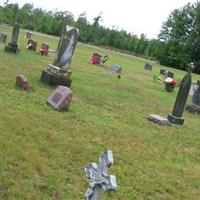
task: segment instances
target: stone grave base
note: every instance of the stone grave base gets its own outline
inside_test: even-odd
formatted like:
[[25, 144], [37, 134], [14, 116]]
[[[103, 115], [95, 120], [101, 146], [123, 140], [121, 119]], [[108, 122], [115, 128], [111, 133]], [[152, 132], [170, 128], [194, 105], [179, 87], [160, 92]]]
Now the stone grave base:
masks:
[[18, 47], [18, 45], [13, 45], [15, 44], [8, 43], [7, 47], [6, 45], [5, 48], [5, 52], [9, 52], [13, 53], [18, 54], [20, 50]]
[[194, 114], [200, 114], [200, 106], [194, 104], [190, 104], [186, 106], [186, 110], [191, 113]]
[[43, 70], [41, 76], [41, 81], [50, 85], [61, 85], [69, 87], [71, 86], [71, 81], [72, 83], [71, 77], [70, 79], [69, 75], [63, 75], [65, 74], [60, 75], [54, 74], [46, 70]]
[[169, 121], [169, 120], [159, 115], [155, 114], [150, 114], [147, 118], [148, 120], [158, 124], [161, 125], [166, 125], [171, 126], [172, 125]]
[[184, 121], [184, 119], [182, 118], [171, 115], [168, 115], [168, 119], [172, 124], [176, 124], [183, 125]]

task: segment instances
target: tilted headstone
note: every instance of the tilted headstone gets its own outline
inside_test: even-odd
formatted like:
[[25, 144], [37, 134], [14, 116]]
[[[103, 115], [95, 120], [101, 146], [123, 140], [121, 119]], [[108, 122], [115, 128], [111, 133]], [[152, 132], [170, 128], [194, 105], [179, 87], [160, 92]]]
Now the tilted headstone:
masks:
[[7, 46], [5, 46], [5, 50], [6, 52], [19, 53], [19, 50], [17, 42], [20, 29], [20, 25], [19, 24], [15, 24], [13, 28], [12, 34], [12, 38], [10, 44], [9, 42]]
[[153, 71], [152, 70], [153, 65], [148, 63], [145, 63], [144, 69], [149, 71]]
[[29, 39], [28, 40], [27, 45], [28, 43], [27, 48], [29, 50], [36, 51], [37, 47], [37, 42], [35, 40]]
[[86, 200], [99, 200], [100, 196], [101, 193], [104, 192], [109, 191], [113, 191], [117, 189], [117, 185], [116, 178], [114, 175], [109, 175], [108, 173], [108, 169], [113, 163], [113, 155], [111, 150], [107, 150], [107, 151], [100, 155], [98, 164], [93, 162], [89, 164], [85, 167], [86, 177], [90, 180], [89, 187], [86, 192], [85, 196]]
[[192, 113], [195, 114], [200, 114], [200, 81], [197, 81], [197, 87], [193, 94], [192, 99], [192, 104], [190, 104], [186, 106], [186, 110], [187, 110]]
[[76, 45], [78, 41], [79, 34], [79, 30], [76, 28], [70, 26], [66, 26], [64, 32], [63, 30], [63, 34], [61, 35], [57, 50], [55, 57], [52, 63], [52, 65], [56, 66], [60, 68], [69, 68], [70, 64], [71, 64], [72, 58]]
[[16, 78], [16, 86], [20, 88], [21, 89], [25, 90], [26, 91], [30, 91], [31, 87], [29, 85], [27, 77], [26, 77], [23, 75], [18, 75]]
[[49, 97], [47, 102], [56, 110], [59, 111], [68, 111], [72, 100], [72, 95], [73, 95], [71, 90], [68, 87], [64, 86], [58, 86], [51, 96]]
[[63, 31], [61, 35], [57, 50], [55, 57], [52, 63], [52, 64], [49, 65], [47, 69], [42, 72], [41, 79], [44, 82], [51, 85], [64, 85], [70, 87], [72, 81], [71, 78], [71, 72], [69, 72], [69, 68], [71, 63], [73, 54], [78, 40], [79, 34], [79, 30], [76, 28], [68, 26], [65, 26]]
[[1, 33], [0, 42], [5, 43], [6, 43], [7, 39], [7, 34], [5, 33]]
[[184, 119], [182, 117], [188, 96], [191, 85], [191, 74], [189, 71], [184, 77], [182, 81], [181, 82], [180, 86], [176, 99], [173, 110], [171, 115], [168, 115], [168, 119], [170, 122], [174, 124], [178, 124], [182, 125], [184, 123]]
[[172, 72], [167, 70], [161, 69], [160, 72], [160, 74], [165, 76], [166, 77], [174, 78], [174, 73]]

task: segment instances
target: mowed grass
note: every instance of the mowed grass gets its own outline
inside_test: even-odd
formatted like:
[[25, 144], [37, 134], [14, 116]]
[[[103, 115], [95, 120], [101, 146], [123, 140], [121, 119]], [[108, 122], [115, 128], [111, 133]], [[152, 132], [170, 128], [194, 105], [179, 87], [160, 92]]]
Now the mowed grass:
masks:
[[[164, 127], [151, 123], [145, 119], [149, 114], [154, 113], [166, 116], [171, 113], [178, 89], [172, 93], [167, 93], [162, 82], [153, 82], [153, 75], [159, 75], [160, 68], [165, 68], [153, 62], [153, 72], [144, 71], [144, 63], [149, 61], [136, 57], [79, 43], [76, 49], [71, 67], [73, 81], [71, 86], [74, 96], [69, 112], [57, 112], [46, 104], [46, 100], [56, 88], [45, 84], [40, 81], [41, 71], [46, 68], [53, 58], [52, 52], [46, 57], [36, 52], [26, 50], [25, 31], [21, 30], [19, 40], [20, 52], [18, 56], [4, 52], [4, 44], [0, 45], [1, 99], [0, 104], [1, 110], [0, 123], [0, 199], [39, 200], [54, 199], [73, 200], [84, 199], [84, 194], [89, 185], [84, 173], [84, 166], [90, 162], [97, 162], [99, 154], [110, 148], [113, 152], [115, 162], [109, 172], [117, 177], [118, 189], [113, 193], [104, 193], [101, 199], [130, 200], [200, 200], [200, 117], [184, 112], [185, 122], [183, 126]], [[109, 55], [109, 61], [103, 66], [94, 66], [87, 62], [94, 51]], [[23, 74], [27, 77], [32, 88], [32, 92], [25, 92], [15, 87], [15, 79], [18, 74]], [[42, 42], [47, 42], [51, 49], [56, 50], [59, 38], [46, 35], [36, 35], [32, 37], [38, 41], [38, 50]], [[118, 63], [123, 68], [122, 77], [119, 81], [116, 75], [107, 71], [105, 67]], [[1, 26], [1, 32], [9, 33], [7, 42], [10, 42], [12, 29], [6, 26]], [[173, 69], [167, 68], [175, 72], [175, 77], [179, 80], [183, 78], [185, 72]], [[200, 78], [199, 75], [193, 75], [193, 82]]]

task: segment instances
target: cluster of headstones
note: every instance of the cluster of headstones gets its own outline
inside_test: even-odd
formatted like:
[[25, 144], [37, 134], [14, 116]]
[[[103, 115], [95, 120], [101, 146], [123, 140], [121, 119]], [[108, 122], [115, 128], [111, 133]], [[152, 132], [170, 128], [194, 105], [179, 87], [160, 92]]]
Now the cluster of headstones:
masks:
[[[185, 107], [191, 86], [191, 71], [189, 70], [187, 74], [184, 77], [180, 84], [180, 86], [176, 99], [173, 110], [171, 115], [168, 115], [167, 119], [159, 115], [153, 114], [150, 115], [146, 118], [149, 120], [155, 123], [163, 125], [169, 125], [176, 124], [183, 125], [184, 121], [184, 118], [182, 117]], [[186, 108], [189, 112], [193, 113], [198, 114], [200, 113], [200, 81], [197, 82], [198, 87], [195, 91], [192, 98], [192, 104], [187, 105]]]
[[[27, 49], [29, 50], [36, 51], [37, 49], [37, 41], [32, 39], [32, 33], [28, 31], [29, 32], [26, 32], [27, 45]], [[44, 43], [42, 43], [40, 50], [39, 49], [41, 55], [43, 55], [47, 56], [49, 52], [49, 45]]]
[[[96, 65], [101, 65], [105, 63], [108, 59], [109, 58], [108, 55], [103, 55], [99, 53], [93, 53], [92, 57], [90, 59], [90, 63]], [[112, 66], [108, 67], [107, 68], [108, 71], [111, 72], [115, 73], [117, 74], [117, 78], [119, 79], [121, 78], [121, 74], [122, 68], [121, 66], [117, 64], [113, 64]]]
[[[41, 81], [50, 85], [58, 85], [54, 93], [49, 97], [47, 102], [54, 108], [59, 111], [68, 111], [72, 98], [72, 92], [69, 88], [71, 85], [72, 80], [71, 79], [71, 73], [69, 69], [72, 59], [73, 54], [76, 46], [77, 40], [78, 42], [79, 33], [78, 29], [69, 26], [65, 26], [61, 36], [55, 56], [53, 63], [48, 65], [47, 69], [42, 71], [41, 77]], [[19, 25], [15, 24], [13, 29], [12, 40], [5, 48], [5, 51], [16, 53], [20, 50], [18, 50], [17, 40], [19, 33]], [[30, 92], [31, 88], [29, 85], [28, 80], [24, 75], [20, 75], [16, 77], [16, 85], [25, 90]], [[29, 33], [26, 37], [30, 39], [31, 35]]]
[[[46, 83], [52, 85], [59, 85], [50, 97], [48, 98], [47, 103], [51, 105], [55, 109], [59, 111], [68, 111], [72, 98], [72, 92], [67, 86], [71, 86], [71, 81], [68, 79], [71, 74], [68, 69], [71, 63], [71, 61], [78, 39], [79, 33], [78, 29], [73, 27], [65, 26], [61, 36], [56, 54], [52, 64], [49, 64], [46, 70], [43, 71], [41, 75], [41, 80]], [[108, 169], [113, 163], [113, 158], [112, 151], [109, 150], [100, 155], [99, 164], [94, 163], [88, 164], [85, 168], [86, 175], [90, 182], [89, 187], [86, 192], [85, 197], [88, 200], [97, 200], [100, 198], [100, 194], [104, 191], [114, 191], [117, 187], [116, 178], [112, 175], [108, 175]], [[15, 53], [19, 52], [17, 41], [18, 36], [19, 32], [19, 25], [15, 24], [13, 31], [11, 43], [10, 43], [5, 47], [5, 51]], [[24, 75], [20, 75], [16, 77], [16, 85], [22, 89], [29, 91], [31, 90], [28, 80]], [[30, 38], [30, 35], [26, 36]]]
[[[174, 72], [168, 70], [162, 69], [160, 70], [160, 74], [164, 76], [165, 78], [164, 82], [166, 91], [171, 92], [173, 91], [175, 87], [177, 82], [174, 78]], [[145, 63], [144, 69], [150, 71], [152, 71], [153, 65], [149, 63]], [[154, 81], [158, 80], [162, 80], [163, 79], [159, 76], [155, 75], [153, 77]]]

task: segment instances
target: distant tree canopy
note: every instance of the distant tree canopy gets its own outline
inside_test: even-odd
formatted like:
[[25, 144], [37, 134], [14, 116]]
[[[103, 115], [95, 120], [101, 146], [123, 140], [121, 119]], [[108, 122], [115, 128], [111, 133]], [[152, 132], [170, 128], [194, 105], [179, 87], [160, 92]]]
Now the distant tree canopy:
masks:
[[102, 18], [100, 14], [94, 18], [92, 23], [88, 22], [85, 12], [81, 14], [75, 22], [73, 14], [67, 11], [63, 12], [55, 12], [42, 10], [41, 8], [34, 8], [32, 4], [26, 3], [21, 8], [16, 4], [10, 4], [8, 0], [0, 8], [0, 23], [4, 23], [12, 25], [16, 22], [20, 23], [22, 28], [33, 30], [58, 36], [60, 35], [64, 21], [67, 20], [67, 24], [79, 28], [80, 32], [80, 42], [89, 43], [96, 45], [115, 48], [131, 52], [136, 55], [148, 57], [152, 59], [157, 59], [160, 63], [160, 64], [185, 70], [190, 62], [193, 62], [195, 66], [194, 72], [200, 74], [200, 4], [198, 1], [193, 4], [189, 3], [182, 8], [173, 10], [164, 24], [157, 39], [148, 40], [143, 33], [139, 36], [129, 33], [124, 30], [111, 29], [101, 26], [100, 22]]
[[161, 64], [169, 66], [173, 66], [180, 69], [186, 69], [189, 62], [193, 62], [195, 66], [195, 72], [200, 73], [200, 2], [193, 4], [189, 3], [181, 9], [176, 9], [172, 11], [167, 20], [164, 24], [158, 38], [159, 42], [159, 46], [156, 55], [157, 59], [159, 60]]

